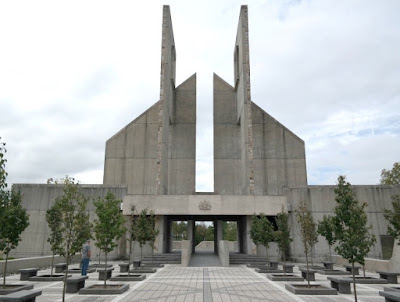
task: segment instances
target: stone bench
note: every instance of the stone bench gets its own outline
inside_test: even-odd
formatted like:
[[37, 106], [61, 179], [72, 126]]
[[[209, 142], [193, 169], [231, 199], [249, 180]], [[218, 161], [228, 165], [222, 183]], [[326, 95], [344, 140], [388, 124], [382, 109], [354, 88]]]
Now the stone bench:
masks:
[[36, 301], [36, 297], [42, 294], [42, 290], [21, 290], [23, 291], [19, 291], [2, 296], [0, 296], [0, 301], [11, 302], [20, 302], [24, 301], [25, 302], [34, 302]]
[[350, 284], [352, 283], [352, 279], [348, 278], [338, 277], [328, 277], [328, 281], [329, 279], [331, 282], [331, 287], [336, 289], [339, 293], [346, 294], [351, 294], [351, 289]]
[[280, 262], [272, 260], [270, 262], [269, 260], [269, 265], [270, 269], [275, 270], [279, 269], [278, 268], [278, 263]]
[[396, 302], [400, 301], [400, 292], [396, 291], [379, 291], [379, 295], [385, 297], [385, 302]]
[[299, 267], [299, 269], [303, 278], [308, 281], [315, 281], [315, 275], [316, 271], [311, 269], [309, 269], [308, 274], [307, 276], [307, 268], [305, 267]]
[[333, 264], [335, 263], [329, 262], [322, 262], [325, 268], [325, 269], [332, 270], [333, 270]]
[[141, 262], [143, 261], [140, 260], [134, 260], [133, 263], [133, 267], [136, 268], [140, 267], [141, 266]]
[[59, 263], [54, 265], [55, 269], [55, 273], [63, 273], [64, 269], [65, 271], [67, 267], [67, 264], [65, 263]]
[[[346, 271], [351, 272], [349, 273], [353, 274], [353, 269], [351, 265], [346, 265], [344, 266], [346, 270]], [[359, 275], [359, 272], [360, 266], [354, 266], [354, 275]]]
[[283, 264], [283, 268], [284, 272], [289, 273], [293, 273], [293, 270], [294, 264]]
[[123, 264], [119, 264], [120, 268], [120, 272], [128, 272], [129, 270], [129, 268], [130, 264], [126, 263], [121, 263]]
[[20, 280], [23, 281], [29, 281], [29, 278], [35, 276], [37, 276], [37, 272], [39, 271], [39, 268], [27, 268], [25, 269], [21, 269], [19, 270], [20, 276]]
[[98, 269], [97, 272], [99, 273], [99, 277], [98, 280], [103, 280], [107, 279], [106, 280], [110, 279], [112, 275], [112, 270], [113, 272], [114, 268], [109, 268], [105, 269]]
[[88, 279], [88, 276], [75, 276], [67, 278], [66, 291], [68, 293], [76, 293], [82, 288], [84, 288], [85, 284], [85, 280]]
[[377, 274], [378, 272], [380, 278], [385, 279], [389, 282], [388, 283], [394, 284], [398, 284], [398, 280], [397, 275], [398, 277], [399, 273], [388, 272], [382, 271], [377, 271]]

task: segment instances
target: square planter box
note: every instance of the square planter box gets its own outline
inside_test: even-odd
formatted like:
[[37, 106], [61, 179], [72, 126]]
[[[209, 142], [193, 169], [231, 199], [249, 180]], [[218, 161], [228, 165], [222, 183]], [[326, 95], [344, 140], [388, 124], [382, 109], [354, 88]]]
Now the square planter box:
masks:
[[267, 278], [273, 281], [284, 281], [291, 282], [289, 281], [296, 282], [301, 282], [305, 279], [299, 276], [293, 275], [289, 275], [287, 274], [286, 276], [282, 274], [267, 274]]
[[129, 288], [129, 284], [107, 284], [106, 288], [103, 287], [103, 284], [96, 284], [86, 288], [82, 288], [79, 292], [80, 296], [81, 294], [100, 295], [107, 295], [120, 294], [128, 290]]
[[[92, 268], [103, 268], [105, 267], [105, 263], [99, 263], [101, 264], [97, 263], [94, 263], [89, 265], [89, 269]], [[111, 267], [114, 265], [110, 264], [107, 264], [106, 268], [107, 267]]]
[[67, 264], [65, 263], [59, 263], [54, 265], [55, 269], [55, 273], [61, 273], [66, 270], [67, 266]]
[[152, 268], [138, 267], [139, 268], [135, 268], [129, 271], [132, 272], [130, 273], [137, 274], [150, 273], [154, 273], [158, 270], [156, 268]]
[[110, 278], [110, 281], [141, 281], [145, 279], [146, 277], [146, 275], [140, 274], [129, 274], [131, 275], [125, 274], [119, 274], [121, 275], [114, 276]]
[[256, 268], [255, 271], [259, 273], [276, 274], [283, 273], [283, 270], [274, 269], [260, 268]]
[[311, 284], [309, 288], [306, 284], [285, 284], [285, 289], [297, 295], [337, 295], [337, 290], [332, 288], [325, 287], [318, 284]]
[[4, 290], [2, 286], [0, 286], [0, 295], [5, 295], [19, 291], [33, 289], [34, 285], [19, 284], [15, 284], [9, 285], [6, 282], [6, 287]]

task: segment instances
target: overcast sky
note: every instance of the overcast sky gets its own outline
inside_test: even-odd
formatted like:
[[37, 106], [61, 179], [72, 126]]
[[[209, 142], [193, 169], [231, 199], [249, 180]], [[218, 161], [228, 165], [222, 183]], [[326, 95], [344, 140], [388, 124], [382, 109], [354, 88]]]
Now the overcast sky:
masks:
[[233, 85], [233, 55], [240, 5], [247, 4], [249, 8], [251, 87], [253, 101], [305, 141], [309, 184], [335, 184], [339, 174], [344, 174], [352, 184], [378, 184], [382, 168], [390, 169], [400, 156], [400, 0], [325, 1], [321, 0], [297, 1], [293, 0], [247, 1], [186, 1], [0, 1], [0, 135], [7, 144], [7, 159], [8, 183], [45, 183], [48, 178], [60, 178], [68, 174], [87, 184], [102, 183], [105, 141], [159, 100], [162, 4], [170, 4], [177, 55], [177, 85], [197, 72], [197, 191], [213, 191], [213, 175], [212, 80], [214, 72]]

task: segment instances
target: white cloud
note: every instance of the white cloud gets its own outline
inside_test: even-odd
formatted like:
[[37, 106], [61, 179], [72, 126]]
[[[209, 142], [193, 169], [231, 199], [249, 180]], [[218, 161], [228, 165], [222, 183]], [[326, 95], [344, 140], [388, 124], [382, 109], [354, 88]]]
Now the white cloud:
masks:
[[[69, 174], [86, 183], [101, 183], [105, 141], [159, 99], [162, 1], [137, 2], [129, 1], [34, 1], [3, 2], [0, 14], [0, 135], [8, 148], [9, 182], [44, 182], [50, 177], [59, 178]], [[258, 1], [249, 1], [250, 49], [252, 100], [306, 141], [308, 177], [310, 184], [334, 184], [339, 173], [347, 174], [349, 180], [359, 184], [378, 183], [381, 169], [390, 168], [395, 161], [399, 161], [400, 63], [400, 22], [400, 1], [346, 1], [320, 0], [290, 1]], [[201, 1], [191, 2], [180, 0], [170, 2], [177, 53], [177, 85], [197, 71], [197, 191], [213, 191], [212, 72], [233, 83], [233, 49], [241, 1]]]

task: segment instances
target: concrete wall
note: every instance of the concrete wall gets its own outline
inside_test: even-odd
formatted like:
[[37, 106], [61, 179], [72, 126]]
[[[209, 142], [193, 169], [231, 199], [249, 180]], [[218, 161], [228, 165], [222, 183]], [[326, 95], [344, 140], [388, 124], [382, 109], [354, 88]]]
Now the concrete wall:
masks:
[[[50, 233], [46, 220], [46, 212], [54, 203], [57, 197], [63, 195], [63, 185], [27, 184], [16, 184], [12, 187], [22, 193], [22, 206], [28, 210], [30, 226], [22, 233], [22, 239], [17, 248], [11, 251], [10, 256], [17, 258], [43, 256], [52, 254], [47, 239]], [[117, 198], [122, 200], [122, 198], [127, 192], [126, 187], [120, 186], [81, 185], [80, 189], [85, 195], [89, 197], [88, 209], [92, 223], [96, 217], [95, 212], [95, 208], [93, 204], [93, 200], [98, 197], [104, 197], [109, 191], [115, 194]], [[121, 244], [120, 248], [109, 254], [110, 258], [115, 258], [125, 253], [125, 245]], [[93, 260], [98, 253], [99, 255], [99, 251], [94, 244], [94, 239], [91, 243]]]
[[196, 75], [192, 76], [175, 89], [176, 52], [171, 19], [170, 11], [168, 6], [163, 6], [163, 13], [160, 83], [160, 100], [154, 105], [112, 137], [106, 143], [104, 174], [104, 185], [124, 185], [128, 187], [128, 194], [195, 194], [195, 188], [196, 101]]
[[[298, 232], [299, 227], [295, 217], [294, 211], [302, 200], [306, 202], [313, 215], [315, 221], [321, 221], [324, 215], [332, 215], [334, 207], [336, 206], [334, 190], [337, 186], [308, 186], [301, 188], [293, 188], [287, 191], [288, 204], [290, 204], [292, 211], [290, 217], [291, 228], [293, 241], [291, 245], [291, 255], [294, 259], [305, 260], [301, 240]], [[382, 252], [380, 236], [387, 234], [387, 222], [383, 215], [385, 208], [392, 209], [391, 201], [391, 196], [395, 194], [400, 194], [400, 186], [361, 186], [353, 186], [353, 190], [355, 191], [357, 198], [360, 202], [366, 202], [368, 205], [366, 211], [368, 219], [368, 223], [372, 225], [372, 232], [376, 235], [377, 242], [367, 257], [378, 259], [382, 259]], [[319, 236], [319, 242], [316, 244], [314, 253], [317, 261], [321, 261], [328, 253], [328, 246], [324, 237]]]
[[234, 51], [234, 88], [214, 73], [214, 189], [216, 194], [259, 195], [282, 195], [284, 188], [302, 186], [307, 185], [307, 179], [304, 142], [289, 130], [252, 102], [250, 90], [249, 34], [247, 6], [242, 6], [239, 21]]

